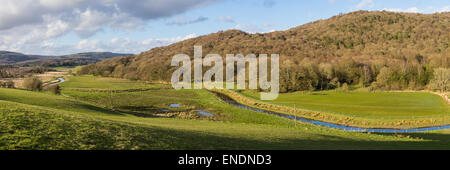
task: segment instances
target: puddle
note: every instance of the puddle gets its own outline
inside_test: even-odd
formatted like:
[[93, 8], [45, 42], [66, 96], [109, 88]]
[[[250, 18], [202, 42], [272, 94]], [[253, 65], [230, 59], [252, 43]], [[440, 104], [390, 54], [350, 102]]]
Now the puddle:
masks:
[[[422, 132], [429, 131], [446, 129], [450, 129], [450, 125], [439, 126], [433, 127], [420, 128], [402, 129], [379, 129], [363, 128], [347, 126], [313, 120], [300, 117], [297, 116], [296, 120], [303, 122], [310, 123], [321, 126], [335, 128], [347, 131], [356, 132], [364, 132], [385, 133], [401, 133]], [[243, 105], [238, 103], [224, 94], [216, 93], [221, 99], [227, 103], [240, 108], [259, 112], [266, 113], [290, 119], [295, 119], [295, 117], [293, 116], [259, 109]]]
[[169, 107], [174, 108], [181, 107], [181, 105], [179, 104], [170, 104]]
[[204, 116], [211, 117], [215, 116], [214, 115], [205, 111], [197, 110], [196, 111], [196, 112]]
[[59, 79], [58, 77], [59, 83], [62, 83], [66, 81], [64, 79], [60, 77]]

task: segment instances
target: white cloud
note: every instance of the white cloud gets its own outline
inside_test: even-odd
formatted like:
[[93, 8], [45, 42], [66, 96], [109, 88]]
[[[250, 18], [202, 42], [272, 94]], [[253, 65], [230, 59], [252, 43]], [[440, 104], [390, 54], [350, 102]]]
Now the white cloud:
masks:
[[31, 0], [24, 0], [19, 2], [14, 0], [4, 0], [0, 6], [0, 30], [8, 29], [25, 24], [38, 23], [42, 21], [42, 17], [40, 16], [42, 13], [39, 9], [39, 5], [37, 5]]
[[58, 10], [66, 8], [69, 8], [78, 7], [78, 6], [88, 2], [88, 0], [64, 0], [66, 1], [60, 0], [39, 0], [39, 4], [46, 8], [47, 9], [54, 10]]
[[445, 12], [450, 12], [450, 6], [446, 6], [439, 8], [434, 7], [430, 6], [424, 9], [420, 9], [416, 7], [404, 8], [406, 9], [400, 8], [384, 8], [383, 10], [394, 12], [398, 12], [415, 13], [428, 13]]
[[217, 21], [222, 22], [234, 23], [235, 22], [231, 16], [219, 16], [217, 20]]
[[269, 23], [265, 23], [261, 26], [259, 26], [252, 24], [238, 24], [233, 27], [233, 29], [236, 29], [244, 31], [248, 33], [266, 33], [276, 31], [273, 29], [269, 29], [273, 27], [273, 24]]
[[386, 8], [382, 10], [384, 10], [394, 12], [400, 12], [415, 13], [419, 13], [424, 11], [422, 10], [421, 10], [416, 7], [413, 7], [405, 9], [397, 8], [392, 8], [386, 9]]
[[374, 4], [373, 0], [361, 0], [357, 5], [353, 7], [356, 11], [357, 10], [365, 8], [370, 8], [374, 7], [375, 3]]
[[89, 37], [93, 35], [97, 32], [103, 29], [103, 26], [111, 22], [111, 17], [107, 14], [106, 13], [95, 10], [87, 9], [86, 11], [82, 12], [77, 16], [79, 16], [78, 20], [79, 20], [78, 26], [74, 29], [80, 36], [84, 38]]
[[[173, 15], [180, 14], [188, 10], [204, 6], [220, 0], [135, 0], [131, 1], [127, 0], [99, 0], [95, 1], [89, 0], [2, 0], [0, 7], [0, 50], [5, 50], [39, 54], [53, 51], [57, 53], [64, 51], [64, 48], [74, 48], [79, 45], [80, 47], [86, 44], [95, 42], [80, 42], [78, 45], [56, 46], [53, 41], [56, 38], [72, 33], [76, 33], [80, 38], [85, 39], [107, 28], [116, 30], [129, 31], [140, 29], [150, 20], [173, 16]], [[108, 49], [101, 46], [101, 42], [98, 44], [92, 44], [100, 47], [91, 49]], [[197, 18], [197, 23], [206, 17]], [[67, 52], [72, 49], [66, 49]]]
[[151, 48], [156, 47], [167, 45], [177, 42], [192, 38], [197, 37], [197, 35], [195, 34], [190, 34], [183, 37], [164, 38], [160, 38], [156, 39], [151, 38], [146, 40], [141, 41], [140, 44], [151, 47]]
[[253, 33], [262, 32], [262, 29], [259, 27], [255, 25], [251, 24], [238, 24], [234, 26], [234, 29], [236, 29], [244, 31], [249, 33]]
[[271, 23], [267, 23], [267, 22], [262, 25], [267, 28], [268, 27], [273, 27], [275, 25]]
[[99, 49], [101, 44], [100, 40], [91, 40], [83, 39], [85, 40], [81, 40], [76, 46], [76, 49], [80, 50], [93, 51], [101, 51], [103, 50]]
[[[115, 37], [108, 41], [104, 41], [93, 39], [85, 39], [81, 40], [77, 43], [72, 45], [58, 45], [50, 41], [42, 43], [41, 48], [45, 49], [42, 54], [58, 55], [62, 55], [71, 53], [88, 52], [104, 52], [106, 51], [120, 53], [138, 53], [142, 52], [147, 51], [153, 48], [167, 45], [188, 39], [193, 38], [198, 36], [195, 34], [188, 34], [190, 35], [176, 37], [162, 38], [151, 38], [144, 40], [140, 41], [132, 40], [128, 38]], [[67, 49], [71, 49], [68, 52]]]
[[[27, 54], [55, 55], [63, 55], [84, 52], [102, 52], [129, 53], [134, 53], [136, 54], [142, 52], [147, 51], [153, 48], [167, 45], [188, 39], [193, 38], [198, 36], [195, 34], [188, 34], [190, 35], [176, 37], [158, 38], [151, 38], [144, 40], [140, 41], [132, 40], [128, 38], [117, 37], [113, 38], [108, 41], [104, 41], [95, 39], [83, 39], [73, 44], [62, 44], [56, 43], [51, 40], [46, 40], [39, 43], [20, 44], [15, 48], [7, 47], [13, 49], [10, 51], [15, 51], [22, 52], [25, 50]], [[0, 48], [5, 48], [3, 47], [0, 40]]]
[[439, 11], [440, 12], [450, 12], [450, 6], [446, 6], [442, 7]]
[[202, 22], [208, 20], [208, 18], [206, 17], [201, 16], [199, 17], [198, 17], [194, 19], [188, 19], [184, 17], [179, 17], [174, 20], [171, 22], [167, 23], [167, 25], [177, 25], [179, 26], [191, 24]]

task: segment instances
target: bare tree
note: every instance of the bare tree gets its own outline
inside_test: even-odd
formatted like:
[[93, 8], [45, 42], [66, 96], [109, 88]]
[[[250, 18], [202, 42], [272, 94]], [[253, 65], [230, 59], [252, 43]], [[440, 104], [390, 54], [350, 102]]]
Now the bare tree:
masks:
[[29, 77], [24, 80], [24, 87], [29, 90], [36, 91], [41, 91], [42, 89], [42, 81], [40, 80], [36, 77]]
[[431, 88], [435, 90], [439, 90], [442, 92], [444, 92], [450, 90], [450, 69], [446, 68], [438, 68], [434, 70], [434, 77], [430, 84]]

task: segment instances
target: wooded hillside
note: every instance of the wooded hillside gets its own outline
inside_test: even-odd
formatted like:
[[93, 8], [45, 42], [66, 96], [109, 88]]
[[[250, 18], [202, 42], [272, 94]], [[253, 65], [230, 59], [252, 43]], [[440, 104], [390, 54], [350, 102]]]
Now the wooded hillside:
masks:
[[[450, 13], [420, 14], [406, 13], [358, 11], [310, 23], [287, 30], [261, 34], [251, 34], [236, 30], [223, 31], [187, 40], [163, 47], [151, 49], [138, 55], [122, 57], [104, 60], [96, 64], [88, 65], [81, 70], [80, 74], [91, 74], [149, 81], [170, 81], [171, 74], [176, 68], [170, 66], [170, 61], [175, 54], [184, 53], [192, 57], [194, 45], [202, 45], [204, 54], [215, 53], [222, 55], [240, 53], [246, 55], [250, 53], [280, 54], [280, 87], [282, 92], [305, 90], [319, 90], [332, 89], [350, 85], [356, 85], [373, 89], [385, 89], [389, 90], [402, 89], [422, 89], [426, 88], [437, 89], [432, 84], [436, 81], [446, 81], [444, 86], [449, 86], [448, 77], [436, 75], [441, 74], [448, 75], [450, 63], [449, 59], [450, 49]], [[444, 80], [432, 79], [435, 77], [444, 77]], [[439, 74], [433, 70], [440, 68]]]

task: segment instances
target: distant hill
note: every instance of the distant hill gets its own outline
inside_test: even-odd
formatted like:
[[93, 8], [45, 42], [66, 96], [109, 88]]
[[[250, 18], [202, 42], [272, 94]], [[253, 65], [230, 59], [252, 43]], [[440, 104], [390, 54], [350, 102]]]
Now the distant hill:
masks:
[[450, 52], [450, 12], [430, 14], [402, 13], [379, 11], [374, 12], [358, 11], [332, 17], [326, 20], [320, 20], [287, 30], [260, 34], [251, 34], [237, 30], [223, 31], [182, 41], [168, 46], [153, 49], [138, 55], [109, 59], [87, 67], [81, 72], [133, 79], [170, 81], [171, 74], [176, 68], [170, 66], [170, 61], [175, 54], [184, 53], [193, 57], [193, 45], [203, 45], [203, 54], [214, 53], [222, 55], [240, 53], [244, 54], [253, 53], [280, 54], [281, 64], [280, 78], [282, 91], [287, 91], [337, 88], [344, 84], [377, 87], [387, 89], [421, 89], [426, 87], [433, 78], [433, 70], [438, 67], [449, 68], [450, 64], [449, 56]]
[[23, 61], [39, 59], [41, 57], [35, 56], [26, 55], [19, 53], [11, 52], [7, 51], [0, 51], [0, 64], [10, 64]]
[[132, 55], [134, 54], [124, 54], [108, 52], [88, 52], [84, 53], [80, 53], [68, 55], [63, 56], [60, 58], [88, 58], [101, 60], [110, 58], [122, 56], [127, 56]]
[[32, 65], [39, 65], [44, 64], [58, 66], [74, 64], [85, 64], [94, 63], [105, 59], [122, 56], [128, 56], [133, 54], [125, 54], [106, 52], [90, 52], [73, 54], [60, 56], [50, 56], [32, 55], [28, 55], [20, 53], [5, 51], [0, 51], [0, 65], [19, 65], [23, 66]]

